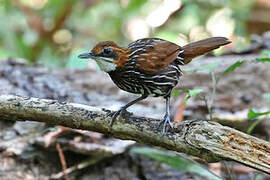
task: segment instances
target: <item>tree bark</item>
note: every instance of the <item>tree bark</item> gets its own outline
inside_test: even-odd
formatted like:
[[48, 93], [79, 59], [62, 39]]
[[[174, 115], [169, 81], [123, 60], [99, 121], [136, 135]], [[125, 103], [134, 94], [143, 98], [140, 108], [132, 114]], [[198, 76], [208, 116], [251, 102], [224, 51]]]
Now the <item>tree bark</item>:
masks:
[[134, 140], [141, 143], [162, 147], [171, 150], [184, 153], [201, 158], [209, 162], [214, 162], [222, 160], [232, 160], [241, 163], [270, 174], [270, 143], [261, 139], [249, 135], [229, 127], [223, 126], [215, 122], [211, 122], [203, 120], [190, 120], [184, 121], [180, 124], [176, 123], [173, 124], [173, 129], [169, 130], [166, 135], [161, 135], [161, 129], [157, 130], [158, 119], [145, 118], [132, 116], [128, 112], [121, 121], [117, 120], [111, 128], [109, 122], [111, 118], [108, 114], [109, 110], [102, 109], [81, 104], [65, 103], [52, 100], [33, 98], [9, 95], [0, 95], [0, 120], [7, 120], [22, 121], [29, 120], [43, 122], [55, 125], [60, 125], [73, 128], [100, 132], [117, 138], [129, 140]]

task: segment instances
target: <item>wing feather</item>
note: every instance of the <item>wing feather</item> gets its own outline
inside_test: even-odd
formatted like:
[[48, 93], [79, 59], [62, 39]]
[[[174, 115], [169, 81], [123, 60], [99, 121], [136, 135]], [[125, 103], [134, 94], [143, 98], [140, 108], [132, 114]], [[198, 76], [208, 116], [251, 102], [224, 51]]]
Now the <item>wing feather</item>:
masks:
[[178, 54], [181, 49], [181, 47], [173, 43], [169, 42], [168, 41], [156, 38], [144, 38], [146, 39], [141, 39], [134, 42], [129, 45], [130, 50], [131, 48], [131, 52], [130, 54], [137, 57], [136, 62], [136, 67], [140, 69], [141, 70], [151, 73], [156, 73], [163, 70], [164, 69], [177, 58]]

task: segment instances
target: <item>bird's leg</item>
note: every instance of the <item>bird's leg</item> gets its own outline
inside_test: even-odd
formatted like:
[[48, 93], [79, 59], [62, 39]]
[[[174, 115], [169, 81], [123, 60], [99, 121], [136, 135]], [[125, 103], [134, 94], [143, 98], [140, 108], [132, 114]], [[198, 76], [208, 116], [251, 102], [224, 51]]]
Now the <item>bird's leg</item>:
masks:
[[126, 111], [127, 108], [140, 101], [148, 97], [148, 95], [143, 95], [138, 98], [130, 102], [124, 106], [119, 109], [119, 110], [115, 112], [109, 113], [109, 115], [113, 115], [112, 119], [111, 120], [109, 125], [112, 126], [114, 122], [118, 115], [119, 115], [119, 120], [123, 119], [122, 118], [123, 112]]
[[166, 134], [167, 124], [169, 124], [169, 125], [172, 129], [172, 125], [170, 117], [170, 96], [167, 96], [166, 99], [166, 113], [163, 119], [163, 120], [160, 121], [158, 125], [159, 128], [161, 124], [163, 124], [162, 135]]

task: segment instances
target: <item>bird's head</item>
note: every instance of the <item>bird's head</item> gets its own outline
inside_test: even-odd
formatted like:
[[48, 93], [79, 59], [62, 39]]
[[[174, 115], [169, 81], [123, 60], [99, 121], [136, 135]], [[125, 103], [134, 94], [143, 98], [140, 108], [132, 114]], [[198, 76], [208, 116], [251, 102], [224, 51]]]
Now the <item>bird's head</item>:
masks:
[[95, 60], [101, 70], [107, 72], [113, 71], [127, 61], [128, 61], [128, 55], [127, 50], [128, 49], [119, 47], [117, 44], [111, 41], [106, 41], [98, 43], [90, 52], [89, 52], [81, 54], [78, 57], [82, 59], [87, 59], [91, 58], [91, 59]]

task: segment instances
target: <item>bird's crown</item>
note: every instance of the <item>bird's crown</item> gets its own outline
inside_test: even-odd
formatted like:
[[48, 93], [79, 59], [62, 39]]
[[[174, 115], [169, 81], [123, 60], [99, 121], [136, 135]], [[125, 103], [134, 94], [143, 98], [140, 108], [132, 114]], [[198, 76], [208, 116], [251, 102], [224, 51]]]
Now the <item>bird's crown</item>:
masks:
[[103, 53], [101, 52], [105, 49], [111, 48], [112, 49], [119, 48], [117, 44], [112, 41], [102, 41], [104, 42], [100, 42], [90, 51], [96, 54], [98, 54]]

